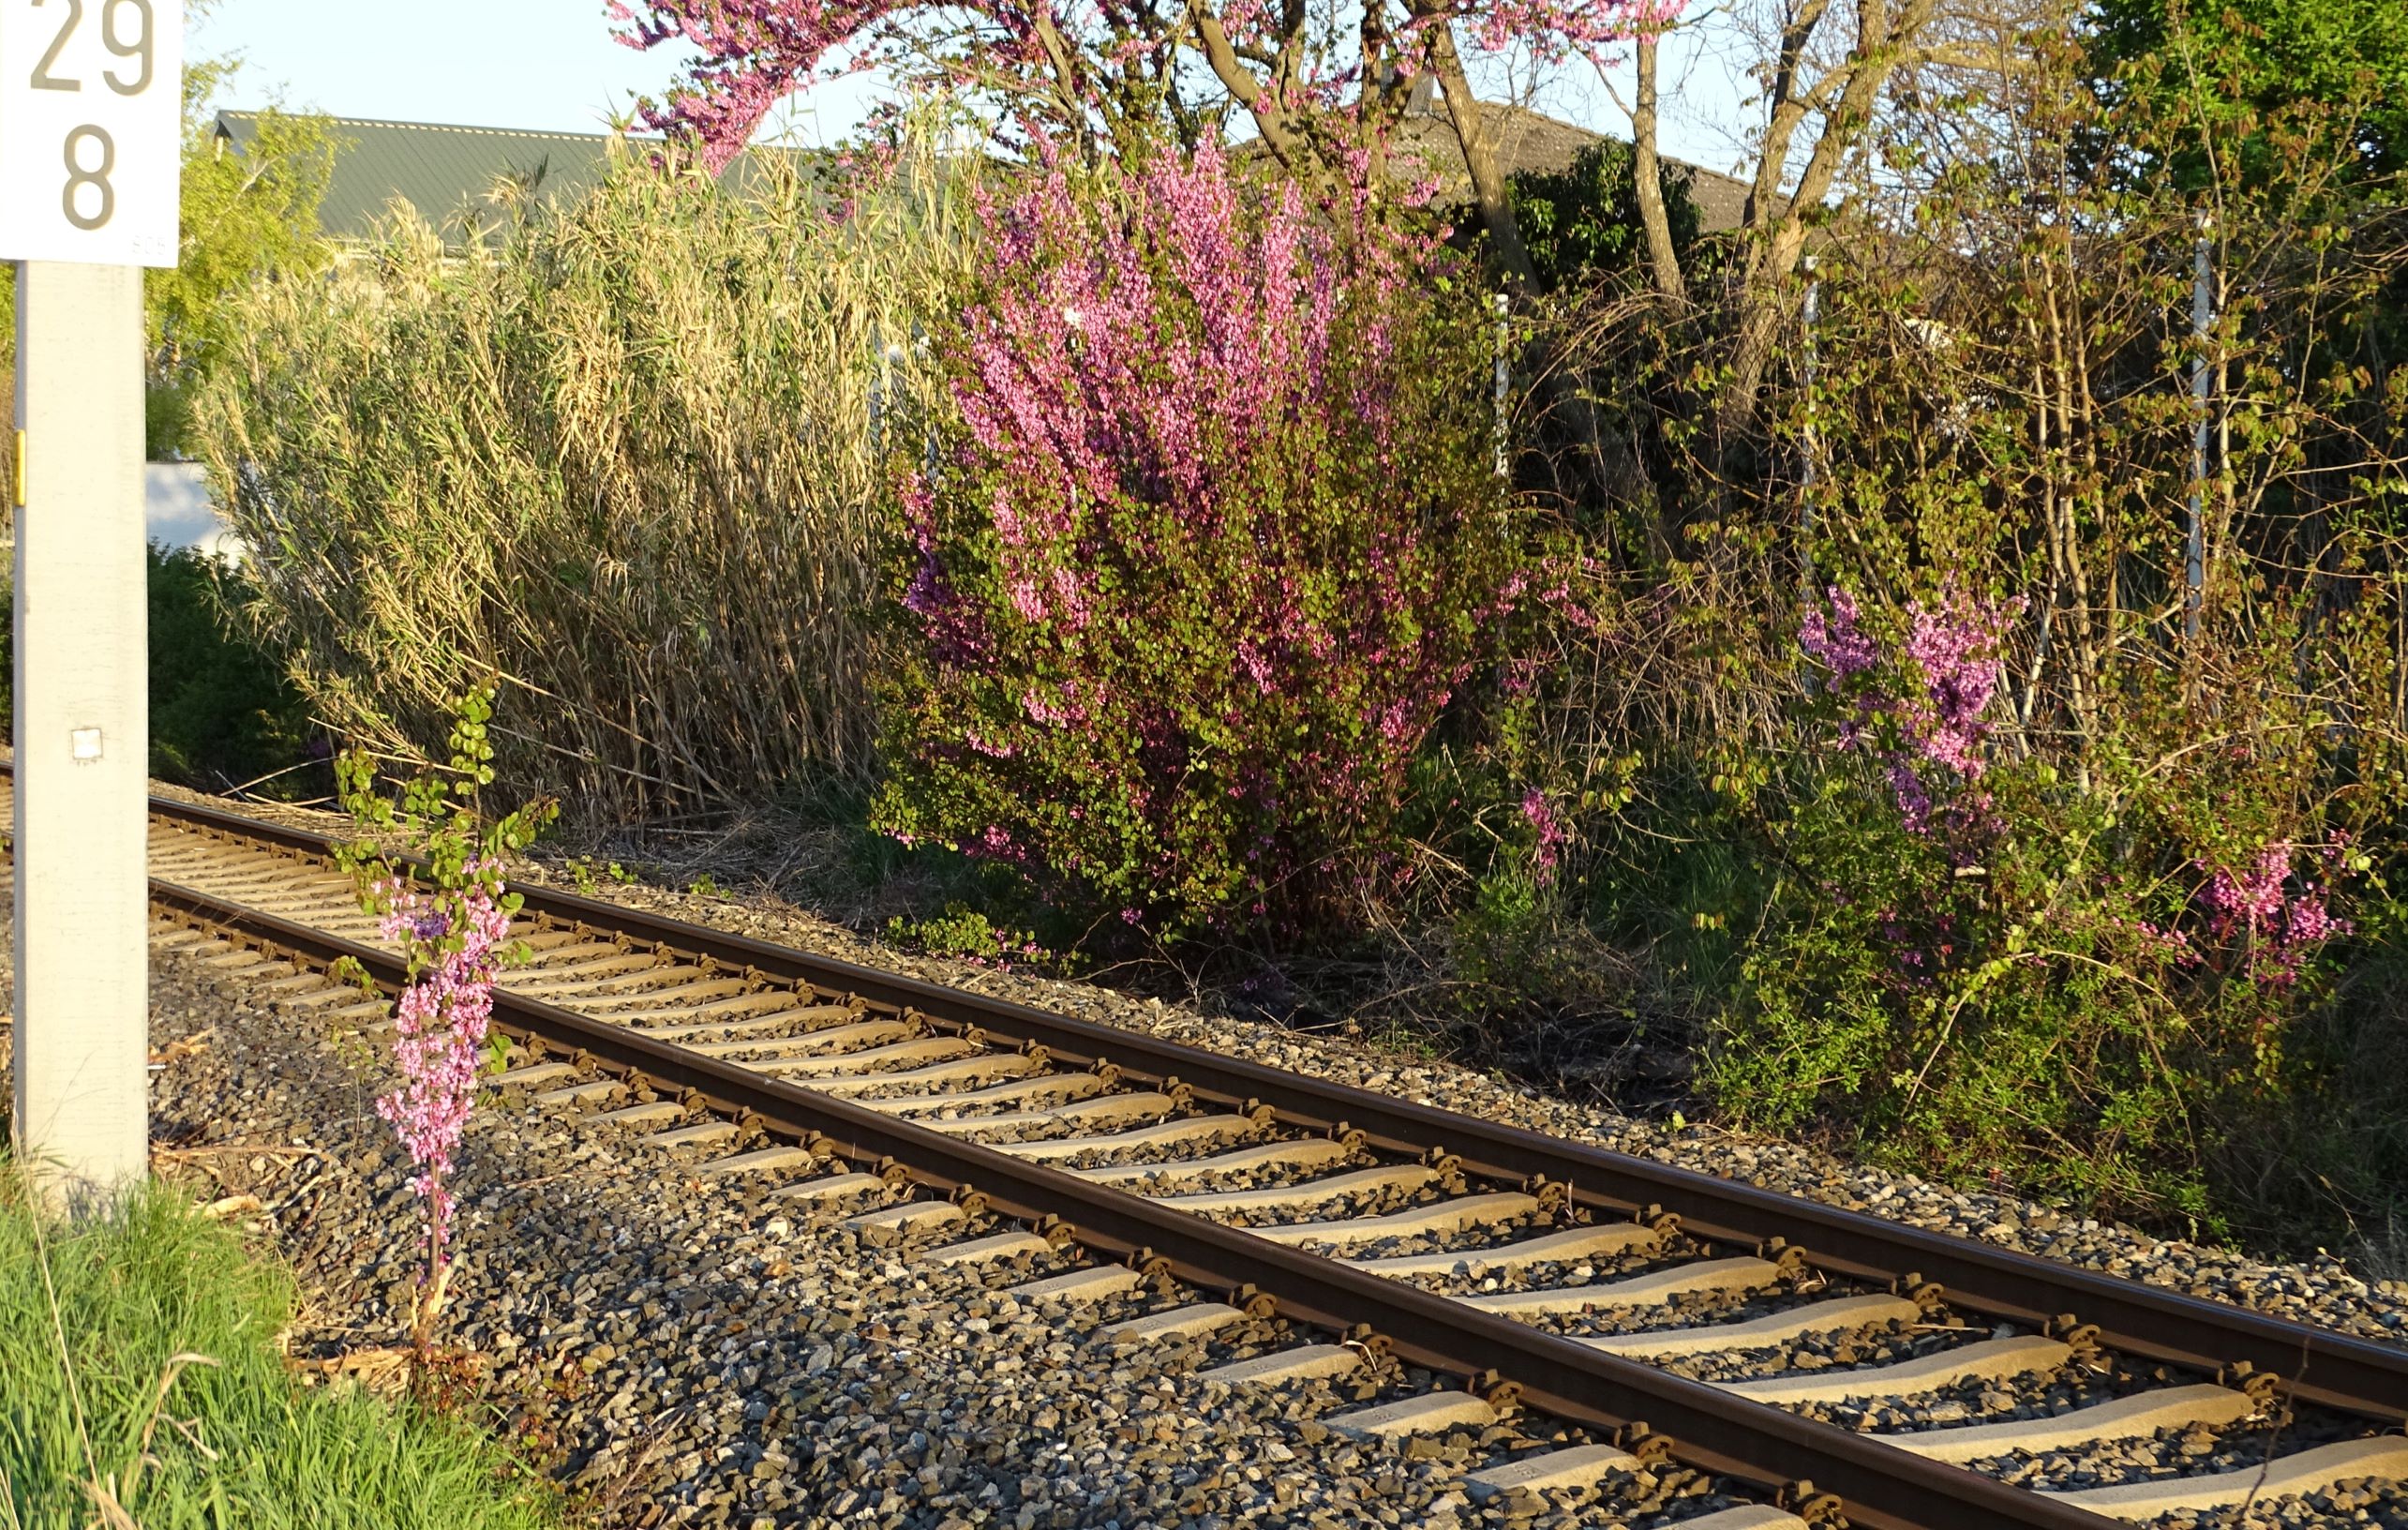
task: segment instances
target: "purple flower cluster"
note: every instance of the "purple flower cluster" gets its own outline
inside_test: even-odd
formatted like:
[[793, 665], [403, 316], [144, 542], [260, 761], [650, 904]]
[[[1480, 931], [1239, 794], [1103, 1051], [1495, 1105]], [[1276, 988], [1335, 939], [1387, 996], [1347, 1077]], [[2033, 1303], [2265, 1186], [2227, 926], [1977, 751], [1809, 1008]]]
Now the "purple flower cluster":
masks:
[[2003, 636], [2026, 606], [2020, 597], [1991, 605], [1965, 596], [1951, 583], [1937, 608], [1910, 602], [1911, 625], [1905, 654], [1922, 678], [1922, 692], [1904, 695], [1896, 702], [1905, 729], [1922, 758], [1967, 780], [1978, 780], [1987, 768], [1982, 747], [1990, 728], [1983, 716], [2002, 679], [2000, 657]]
[[[2306, 954], [2318, 944], [2352, 930], [2352, 923], [2330, 913], [2323, 886], [2302, 876], [2297, 892], [2286, 892], [2297, 848], [2287, 839], [2265, 844], [2243, 870], [2213, 866], [2199, 896], [2211, 937], [2245, 947], [2252, 972], [2276, 985], [2295, 982]], [[2339, 862], [2338, 846], [2324, 855], [2327, 872]]]
[[[1324, 389], [1340, 293], [1339, 265], [1327, 232], [1309, 217], [1294, 187], [1284, 188], [1266, 218], [1249, 229], [1219, 146], [1208, 140], [1190, 161], [1160, 157], [1132, 189], [1142, 225], [1130, 237], [1092, 239], [1069, 177], [1058, 166], [1006, 208], [986, 208], [998, 272], [1013, 277], [972, 320], [970, 371], [953, 394], [972, 441], [1014, 484], [998, 489], [990, 510], [1009, 606], [1022, 621], [1080, 632], [1091, 618], [1092, 579], [1060, 556], [1083, 528], [1083, 511], [1111, 503], [1131, 488], [1179, 503], [1190, 526], [1206, 532], [1222, 523], [1232, 485], [1218, 460], [1228, 446], [1262, 439], [1283, 414]], [[1172, 293], [1201, 322], [1168, 331], [1157, 319]], [[914, 588], [912, 608], [929, 615], [943, 600], [933, 582]], [[915, 529], [928, 547], [934, 530], [923, 519]], [[926, 512], [924, 489], [911, 506]]]
[[[1801, 650], [1827, 668], [1832, 689], [1854, 694], [1854, 715], [1841, 724], [1842, 746], [1870, 750], [1879, 756], [1903, 819], [1918, 834], [1930, 832], [1938, 808], [1934, 796], [1935, 778], [1952, 785], [1978, 782], [1987, 770], [1988, 711], [2001, 683], [2003, 637], [2026, 606], [2020, 596], [1995, 603], [1969, 596], [1950, 580], [1937, 605], [1908, 604], [1909, 631], [1897, 665], [1885, 667], [1880, 644], [1864, 629], [1856, 599], [1835, 587], [1826, 592], [1832, 610], [1809, 609], [1800, 622]], [[1885, 717], [1895, 724], [1897, 743], [1879, 744], [1877, 722]], [[1885, 687], [1880, 672], [1887, 667], [1901, 682]]]
[[428, 1277], [441, 1281], [455, 1200], [445, 1182], [474, 1101], [491, 1012], [492, 993], [509, 922], [496, 903], [500, 865], [489, 860], [476, 860], [465, 868], [471, 884], [459, 893], [431, 899], [396, 878], [377, 889], [385, 908], [380, 930], [386, 939], [399, 941], [418, 976], [398, 998], [394, 1053], [403, 1082], [374, 1103], [379, 1116], [393, 1125], [418, 1171], [409, 1184], [427, 1204]]
[[1551, 884], [1559, 868], [1561, 848], [1568, 842], [1568, 836], [1543, 792], [1534, 787], [1527, 789], [1520, 807], [1522, 815], [1534, 830], [1537, 835], [1533, 855], [1539, 883], [1543, 886]]
[[1832, 609], [1828, 618], [1820, 608], [1809, 608], [1801, 622], [1800, 641], [1802, 651], [1831, 670], [1832, 681], [1837, 685], [1872, 669], [1879, 661], [1879, 649], [1872, 638], [1862, 629], [1860, 609], [1854, 596], [1838, 587], [1830, 587], [1826, 594]]

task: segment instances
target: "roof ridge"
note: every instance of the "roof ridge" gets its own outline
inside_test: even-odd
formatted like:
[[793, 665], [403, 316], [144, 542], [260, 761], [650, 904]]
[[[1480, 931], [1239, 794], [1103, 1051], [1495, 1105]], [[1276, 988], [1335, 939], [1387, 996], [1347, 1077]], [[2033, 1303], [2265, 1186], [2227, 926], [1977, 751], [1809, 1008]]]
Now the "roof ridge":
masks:
[[[1520, 119], [1580, 134], [1592, 142], [1606, 142], [1630, 143], [1632, 140], [1618, 133], [1601, 130], [1554, 114], [1535, 107], [1514, 101], [1481, 102], [1483, 112], [1500, 110]], [[1752, 188], [1753, 178], [1659, 152], [1659, 157], [1666, 164], [1714, 178], [1742, 188]], [[1444, 108], [1433, 106], [1417, 109], [1411, 113], [1438, 122], [1444, 121]]]
[[[594, 141], [606, 141], [616, 136], [642, 142], [654, 135], [623, 134], [560, 129], [526, 129], [395, 119], [355, 118], [319, 112], [297, 112], [286, 114], [321, 116], [331, 123], [341, 126], [390, 128], [485, 136]], [[218, 116], [255, 120], [264, 113], [258, 111], [221, 109]]]

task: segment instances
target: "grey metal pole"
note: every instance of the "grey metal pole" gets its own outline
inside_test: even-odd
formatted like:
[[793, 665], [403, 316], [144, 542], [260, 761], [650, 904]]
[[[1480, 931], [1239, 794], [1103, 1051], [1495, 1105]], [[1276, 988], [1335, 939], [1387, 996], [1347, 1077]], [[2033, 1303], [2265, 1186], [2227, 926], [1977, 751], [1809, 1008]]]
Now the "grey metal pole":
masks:
[[1493, 425], [1494, 472], [1501, 478], [1510, 475], [1506, 410], [1510, 381], [1509, 353], [1510, 338], [1509, 295], [1500, 291], [1491, 298], [1495, 321], [1493, 335]]
[[14, 904], [15, 1129], [18, 1149], [53, 1199], [82, 1202], [136, 1182], [147, 1172], [147, 613], [144, 527], [142, 272], [137, 266], [26, 262], [18, 264], [14, 591]]
[[1802, 342], [1801, 374], [1806, 392], [1806, 409], [1802, 432], [1801, 501], [1799, 518], [1799, 544], [1802, 596], [1812, 598], [1814, 582], [1812, 538], [1815, 528], [1815, 497], [1818, 482], [1819, 445], [1814, 393], [1817, 376], [1817, 327], [1819, 317], [1819, 281], [1817, 257], [1809, 253], [1802, 261], [1808, 278], [1802, 305]]
[[2192, 335], [2199, 347], [2191, 367], [2191, 392], [2195, 414], [2186, 536], [2185, 584], [2185, 640], [2195, 641], [2199, 635], [2203, 612], [2205, 560], [2204, 494], [2208, 470], [2211, 374], [2207, 348], [2214, 322], [2210, 221], [2205, 213], [2200, 217], [2194, 248], [2194, 279], [2192, 298]]

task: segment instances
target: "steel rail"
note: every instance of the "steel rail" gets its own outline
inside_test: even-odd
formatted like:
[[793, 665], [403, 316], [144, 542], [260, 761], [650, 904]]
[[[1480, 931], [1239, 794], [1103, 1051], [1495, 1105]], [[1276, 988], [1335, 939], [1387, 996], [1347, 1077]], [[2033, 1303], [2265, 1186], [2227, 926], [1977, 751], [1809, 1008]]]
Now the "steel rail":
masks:
[[[862, 1161], [890, 1160], [923, 1187], [1035, 1223], [1052, 1222], [1097, 1256], [1166, 1273], [1193, 1286], [1268, 1297], [1279, 1317], [1340, 1332], [1369, 1328], [1398, 1359], [1437, 1372], [1509, 1383], [1524, 1405], [1625, 1439], [1638, 1424], [1678, 1462], [1792, 1497], [1829, 1493], [1850, 1523], [1871, 1530], [2103, 1530], [2116, 1522], [1954, 1466], [1949, 1466], [1491, 1313], [973, 1143], [959, 1140], [810, 1089], [502, 989], [496, 991], [493, 1022], [506, 1032], [585, 1056], [699, 1105], [758, 1123], [765, 1131]], [[153, 878], [153, 902], [277, 952], [318, 964], [355, 962], [385, 990], [397, 991], [407, 976], [396, 954], [196, 890]]]
[[[2395, 1425], [2408, 1418], [2408, 1350], [1724, 1178], [1215, 1054], [1141, 1033], [1084, 1021], [556, 890], [520, 885], [528, 913], [836, 992], [1016, 1043], [1044, 1046], [1053, 1059], [1082, 1070], [1109, 1062], [1132, 1085], [1186, 1084], [1202, 1102], [1235, 1108], [1267, 1104], [1284, 1125], [1320, 1133], [1346, 1124], [1386, 1153], [1418, 1156], [1442, 1144], [1473, 1176], [1506, 1181], [1548, 1180], [1565, 1186], [1574, 1204], [1616, 1217], [1668, 1211], [1693, 1238], [1760, 1249], [1777, 1238], [1795, 1247], [1806, 1266], [1846, 1279], [1894, 1284], [1914, 1277], [1941, 1285], [1952, 1307], [2035, 1328], [2067, 1315], [2094, 1328], [2104, 1348], [2212, 1372], [2241, 1365], [2276, 1376], [2289, 1396]], [[318, 856], [330, 852], [330, 839], [213, 808], [154, 798], [154, 810], [177, 819]]]

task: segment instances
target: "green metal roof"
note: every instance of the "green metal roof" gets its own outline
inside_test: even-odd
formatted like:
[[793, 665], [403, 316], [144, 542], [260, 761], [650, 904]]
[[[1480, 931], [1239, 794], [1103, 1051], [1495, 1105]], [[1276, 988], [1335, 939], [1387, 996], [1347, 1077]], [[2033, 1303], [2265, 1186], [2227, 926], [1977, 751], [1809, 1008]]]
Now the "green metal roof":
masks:
[[[396, 197], [406, 201], [453, 245], [464, 242], [471, 221], [489, 228], [496, 219], [488, 193], [505, 176], [530, 186], [546, 197], [576, 192], [592, 185], [604, 174], [611, 134], [553, 132], [334, 117], [327, 118], [337, 151], [319, 218], [325, 233], [336, 240], [367, 240]], [[247, 152], [260, 120], [256, 112], [223, 111], [217, 115], [217, 134], [240, 152]], [[730, 170], [738, 175], [753, 153], [788, 154], [793, 150], [749, 151]]]

